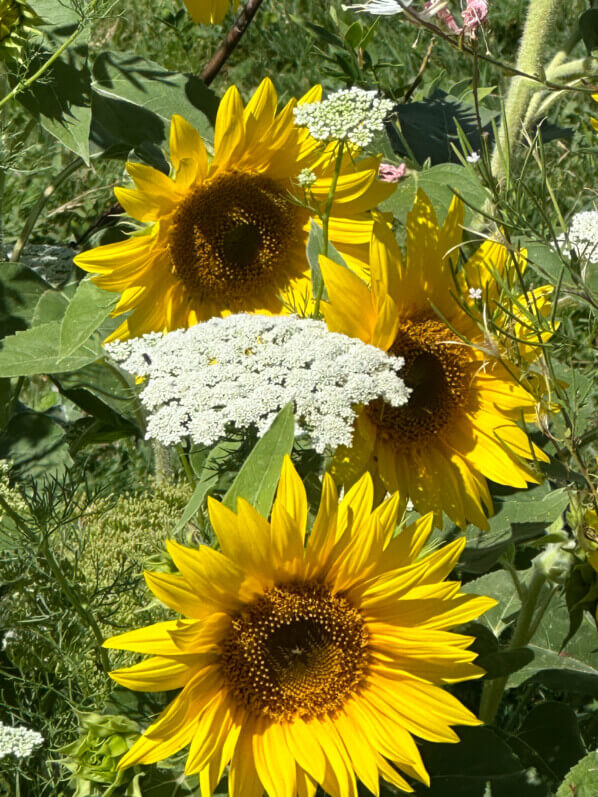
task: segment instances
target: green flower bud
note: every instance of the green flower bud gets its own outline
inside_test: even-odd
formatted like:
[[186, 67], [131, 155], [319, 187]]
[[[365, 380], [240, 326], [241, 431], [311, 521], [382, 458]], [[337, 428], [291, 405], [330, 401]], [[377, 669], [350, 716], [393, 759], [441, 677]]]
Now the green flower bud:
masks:
[[35, 28], [43, 22], [27, 4], [21, 0], [0, 0], [0, 60], [19, 58], [22, 47], [28, 35], [35, 31]]

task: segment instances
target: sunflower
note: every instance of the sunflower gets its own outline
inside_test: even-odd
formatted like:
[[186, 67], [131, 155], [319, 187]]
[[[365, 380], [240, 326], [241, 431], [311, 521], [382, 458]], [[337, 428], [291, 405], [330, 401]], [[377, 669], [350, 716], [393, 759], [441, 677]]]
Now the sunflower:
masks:
[[510, 312], [499, 308], [499, 279], [506, 282], [511, 272], [511, 257], [505, 247], [487, 239], [455, 276], [462, 233], [463, 203], [455, 198], [441, 228], [428, 197], [420, 190], [407, 220], [407, 251], [405, 263], [392, 233], [382, 224], [376, 226], [370, 254], [371, 290], [354, 274], [321, 257], [323, 274], [330, 302], [322, 308], [330, 330], [357, 337], [405, 360], [401, 376], [412, 391], [407, 405], [394, 409], [378, 399], [363, 408], [358, 416], [351, 450], [339, 449], [335, 459], [336, 478], [346, 483], [367, 468], [388, 492], [398, 491], [405, 502], [409, 498], [420, 513], [435, 511], [438, 522], [442, 510], [461, 527], [472, 521], [481, 528], [489, 527], [484, 509], [493, 511], [486, 479], [521, 489], [539, 479], [527, 460], [548, 460], [516, 422], [536, 418], [537, 400], [518, 380], [519, 369], [505, 359], [504, 352], [492, 349], [479, 324], [485, 306], [502, 319], [508, 315], [523, 358], [529, 360], [538, 355], [538, 344], [551, 335], [544, 330], [539, 341], [528, 318], [532, 311], [547, 314], [550, 286], [545, 286], [516, 301]]
[[451, 633], [447, 629], [476, 617], [496, 603], [493, 599], [459, 593], [459, 582], [445, 582], [463, 548], [463, 537], [420, 559], [419, 555], [432, 527], [431, 515], [393, 537], [399, 504], [397, 494], [373, 510], [373, 482], [367, 473], [339, 501], [332, 477], [325, 475], [320, 508], [305, 546], [308, 507], [305, 488], [287, 456], [269, 523], [245, 500], [239, 499], [236, 514], [211, 498], [208, 512], [222, 552], [203, 546], [193, 549], [168, 541], [168, 549], [180, 574], [146, 573], [147, 583], [156, 597], [184, 616], [117, 636], [104, 643], [106, 647], [155, 654], [150, 659], [110, 674], [119, 684], [140, 691], [183, 689], [119, 762], [120, 768], [160, 761], [190, 744], [185, 772], [199, 774], [202, 797], [210, 797], [229, 762], [228, 780], [230, 797], [313, 797], [319, 783], [331, 797], [357, 797], [356, 777], [376, 795], [380, 776], [400, 789], [413, 791], [399, 771], [428, 784], [429, 779], [412, 735], [438, 742], [459, 741], [451, 725], [478, 725], [476, 717], [441, 686], [482, 676], [484, 672], [473, 663], [472, 637]]
[[239, 0], [184, 0], [186, 7], [195, 23], [206, 24], [216, 24], [222, 22], [231, 7], [233, 11], [236, 11], [239, 5]]
[[[130, 217], [150, 223], [142, 234], [79, 254], [74, 260], [79, 267], [97, 274], [93, 282], [106, 289], [123, 293], [113, 314], [134, 311], [107, 340], [138, 336], [149, 331], [165, 331], [193, 325], [210, 317], [242, 312], [281, 313], [290, 309], [304, 313], [311, 297], [310, 273], [305, 251], [311, 221], [309, 211], [297, 201], [303, 194], [295, 179], [305, 168], [317, 175], [309, 190], [314, 200], [324, 205], [331, 185], [335, 152], [334, 143], [323, 149], [307, 132], [294, 126], [293, 115], [294, 99], [277, 113], [277, 96], [270, 79], [264, 80], [244, 109], [238, 90], [231, 86], [220, 103], [215, 128], [214, 155], [210, 163], [200, 134], [180, 116], [173, 116], [170, 132], [170, 155], [175, 174], [171, 177], [146, 165], [127, 163], [127, 169], [137, 188], [115, 188], [116, 196]], [[373, 226], [370, 211], [396, 187], [376, 180], [378, 158], [355, 161], [355, 151], [348, 151], [342, 165], [329, 225], [329, 238], [351, 267], [362, 268]], [[316, 86], [299, 102], [313, 102], [321, 98], [321, 87]]]

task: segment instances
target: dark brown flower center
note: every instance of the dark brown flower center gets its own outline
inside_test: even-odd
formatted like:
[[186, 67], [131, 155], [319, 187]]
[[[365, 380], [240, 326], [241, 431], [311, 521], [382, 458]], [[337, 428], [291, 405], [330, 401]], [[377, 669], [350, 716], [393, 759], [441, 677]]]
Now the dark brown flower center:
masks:
[[399, 446], [409, 443], [423, 441], [435, 436], [446, 427], [454, 416], [454, 412], [465, 405], [472, 372], [472, 359], [470, 351], [444, 323], [437, 319], [424, 318], [402, 322], [389, 353], [404, 358], [405, 364], [400, 374], [406, 384], [412, 391], [407, 404], [398, 408], [391, 407], [382, 400], [375, 400], [366, 407], [367, 415], [377, 427], [382, 438]]
[[332, 714], [340, 709], [349, 695], [355, 691], [366, 674], [368, 658], [368, 634], [361, 614], [344, 598], [330, 593], [326, 586], [313, 582], [274, 587], [233, 621], [232, 628], [223, 646], [222, 660], [224, 676], [235, 699], [255, 716], [265, 716], [277, 721], [301, 717], [305, 719]]
[[244, 174], [228, 174], [210, 180], [194, 189], [176, 209], [170, 230], [168, 248], [173, 270], [196, 301], [214, 301], [225, 306], [232, 303], [250, 309], [251, 303], [266, 292], [269, 297], [276, 296], [294, 275], [292, 250], [301, 243], [303, 236], [302, 227], [305, 220], [303, 211], [290, 202], [286, 190], [274, 181], [258, 175]]

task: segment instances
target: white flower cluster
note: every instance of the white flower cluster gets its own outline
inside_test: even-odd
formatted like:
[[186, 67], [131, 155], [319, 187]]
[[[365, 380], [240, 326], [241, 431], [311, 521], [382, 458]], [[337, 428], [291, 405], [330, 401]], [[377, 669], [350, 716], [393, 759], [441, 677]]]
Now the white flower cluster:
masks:
[[[395, 0], [368, 0], [368, 2], [362, 4], [342, 5], [343, 10], [348, 10], [369, 13], [373, 15], [393, 15], [403, 12], [403, 7]], [[412, 0], [403, 0], [403, 6], [407, 7], [411, 5]]]
[[[568, 240], [570, 244], [575, 250], [580, 259], [593, 264], [598, 263], [598, 211], [583, 211], [574, 215], [568, 233]], [[562, 244], [565, 242], [563, 235], [558, 238]]]
[[297, 180], [299, 185], [305, 188], [309, 188], [316, 182], [317, 178], [316, 174], [308, 168], [304, 168], [298, 173]]
[[44, 740], [42, 735], [35, 731], [30, 730], [24, 727], [13, 727], [5, 724], [0, 721], [0, 759], [10, 754], [22, 758], [30, 756], [34, 748], [40, 745]]
[[339, 140], [348, 141], [361, 148], [368, 146], [374, 138], [376, 133], [384, 129], [384, 119], [393, 109], [393, 101], [379, 98], [376, 91], [368, 91], [355, 87], [334, 92], [324, 101], [298, 105], [294, 110], [296, 125], [308, 128], [311, 135], [318, 141], [330, 141]]
[[254, 427], [263, 435], [281, 408], [292, 401], [299, 425], [310, 434], [317, 451], [351, 444], [355, 413], [353, 407], [379, 397], [396, 408], [406, 403], [410, 392], [397, 373], [404, 363], [402, 358], [394, 357], [357, 339], [329, 332], [324, 322], [290, 316], [286, 317], [240, 314], [222, 318], [214, 318], [187, 329], [164, 334], [152, 333], [139, 338], [108, 344], [105, 349], [126, 370], [147, 380], [140, 398], [149, 414], [147, 436], [170, 446], [189, 436], [196, 443], [209, 445], [226, 436], [231, 424], [238, 429]]

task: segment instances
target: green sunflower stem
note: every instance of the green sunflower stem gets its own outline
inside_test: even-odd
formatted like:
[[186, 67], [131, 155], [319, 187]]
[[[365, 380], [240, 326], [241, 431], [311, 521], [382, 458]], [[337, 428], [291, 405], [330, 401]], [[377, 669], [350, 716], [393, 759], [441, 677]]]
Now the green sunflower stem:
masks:
[[[516, 155], [522, 136], [527, 132], [524, 122], [538, 84], [526, 78], [516, 76], [511, 82], [505, 103], [504, 117], [499, 132], [492, 159], [492, 171], [496, 179], [500, 182], [506, 182], [508, 170], [512, 170], [517, 159]], [[539, 76], [543, 75], [543, 61], [556, 27], [562, 23], [563, 0], [530, 0], [528, 11], [516, 65], [518, 72]]]
[[[543, 612], [547, 609], [548, 602], [543, 602], [542, 606], [538, 607], [538, 600], [545, 584], [547, 574], [539, 564], [535, 563], [533, 567], [530, 579], [526, 586], [522, 605], [508, 649], [512, 650], [527, 645], [537, 628]], [[485, 682], [483, 689], [479, 715], [481, 720], [486, 724], [491, 724], [494, 720], [498, 711], [508, 680], [508, 675]]]
[[[322, 219], [323, 245], [322, 254], [327, 257], [329, 245], [329, 222], [339, 177], [341, 171], [344, 152], [344, 141], [340, 140], [336, 156], [334, 172], [332, 177], [330, 186]], [[321, 278], [315, 302], [313, 317], [318, 318], [320, 314], [320, 305], [324, 288], [324, 282]]]
[[[4, 260], [4, 203], [6, 172], [6, 158], [7, 148], [5, 143], [4, 132], [3, 115], [0, 111], [0, 260]], [[0, 63], [0, 98], [4, 97], [8, 93], [9, 87], [8, 78], [4, 64]]]

